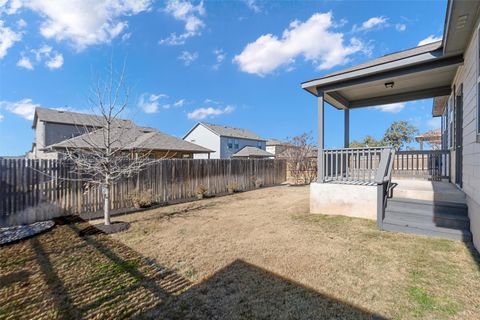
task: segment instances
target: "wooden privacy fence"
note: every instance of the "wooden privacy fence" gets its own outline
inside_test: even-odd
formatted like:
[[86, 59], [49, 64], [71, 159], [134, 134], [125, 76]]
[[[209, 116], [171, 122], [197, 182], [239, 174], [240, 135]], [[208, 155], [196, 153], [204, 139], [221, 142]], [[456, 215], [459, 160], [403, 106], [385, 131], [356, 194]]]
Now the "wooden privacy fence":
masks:
[[[68, 163], [60, 160], [19, 160], [1, 159], [0, 164], [0, 226], [28, 223], [45, 220], [57, 216], [99, 211], [103, 208], [103, 199], [101, 187], [86, 183], [80, 174], [76, 173]], [[255, 180], [260, 180], [265, 187], [283, 183], [286, 179], [286, 164], [284, 160], [228, 159], [216, 160], [169, 159], [160, 161], [150, 166], [139, 174], [119, 180], [113, 185], [111, 195], [111, 206], [112, 210], [132, 207], [131, 195], [137, 192], [147, 191], [153, 196], [153, 200], [158, 203], [166, 203], [173, 200], [180, 200], [195, 197], [197, 187], [203, 185], [208, 189], [207, 194], [214, 195], [225, 193], [229, 184], [235, 184], [238, 190], [243, 191], [255, 188]]]

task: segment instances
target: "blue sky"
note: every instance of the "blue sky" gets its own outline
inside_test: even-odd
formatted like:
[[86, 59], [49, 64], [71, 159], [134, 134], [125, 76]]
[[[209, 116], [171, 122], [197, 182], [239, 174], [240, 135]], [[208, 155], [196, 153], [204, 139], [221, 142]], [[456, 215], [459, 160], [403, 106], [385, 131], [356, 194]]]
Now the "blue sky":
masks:
[[[113, 0], [103, 1], [0, 0], [0, 155], [20, 155], [29, 150], [33, 139], [31, 121], [35, 106], [86, 111], [86, 98], [93, 81], [103, 74], [110, 60], [119, 69], [126, 60], [127, 82], [131, 89], [128, 117], [140, 124], [157, 128], [172, 135], [183, 136], [198, 120], [247, 128], [266, 138], [287, 138], [310, 130], [316, 136], [316, 98], [299, 88], [301, 82], [389, 53], [417, 46], [442, 37], [446, 1], [390, 1], [386, 2], [344, 1], [291, 1], [271, 2], [249, 1], [185, 1]], [[431, 99], [382, 107], [351, 111], [351, 139], [359, 139], [368, 134], [379, 137], [393, 120], [407, 120], [425, 131], [439, 126], [439, 120], [431, 118]], [[343, 140], [343, 113], [329, 106], [326, 112], [326, 147], [340, 147]]]

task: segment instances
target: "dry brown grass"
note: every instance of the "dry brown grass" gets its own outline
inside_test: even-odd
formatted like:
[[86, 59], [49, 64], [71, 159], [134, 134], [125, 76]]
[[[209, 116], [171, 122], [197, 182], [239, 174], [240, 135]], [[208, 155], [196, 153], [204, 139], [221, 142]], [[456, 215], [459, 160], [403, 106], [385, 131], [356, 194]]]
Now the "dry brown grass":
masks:
[[85, 222], [79, 222], [55, 227], [52, 231], [31, 239], [0, 249], [0, 318], [64, 317], [117, 318], [126, 317], [180, 319], [184, 318], [201, 319], [320, 319], [343, 318], [352, 319], [378, 317], [402, 319], [420, 318], [429, 319], [480, 319], [480, 260], [470, 248], [459, 242], [419, 237], [378, 231], [374, 223], [366, 220], [308, 214], [308, 187], [276, 187], [183, 204], [115, 218], [133, 223], [129, 231], [109, 236], [95, 234], [79, 236], [79, 231], [89, 227]]
[[[480, 318], [480, 259], [473, 257], [469, 248], [459, 242], [378, 231], [374, 222], [360, 219], [308, 214], [308, 187], [276, 187], [164, 208], [120, 218], [132, 222], [131, 231], [113, 236], [118, 240], [174, 270], [195, 283], [200, 283], [238, 259], [309, 287], [316, 291], [362, 307], [372, 312], [391, 318], [409, 319], [413, 317], [438, 319], [443, 318], [473, 319]], [[238, 299], [246, 298], [239, 294]]]

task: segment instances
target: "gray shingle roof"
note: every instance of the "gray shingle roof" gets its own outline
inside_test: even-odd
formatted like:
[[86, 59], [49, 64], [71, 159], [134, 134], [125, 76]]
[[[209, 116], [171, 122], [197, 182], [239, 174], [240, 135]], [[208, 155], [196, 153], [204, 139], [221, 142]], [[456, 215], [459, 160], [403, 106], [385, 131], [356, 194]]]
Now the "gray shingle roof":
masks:
[[256, 147], [248, 146], [246, 146], [240, 150], [231, 157], [274, 157], [274, 155], [264, 150], [260, 149]]
[[275, 139], [268, 139], [266, 143], [267, 146], [280, 146], [289, 145], [289, 143], [287, 142]]
[[253, 132], [246, 129], [237, 128], [220, 125], [212, 124], [202, 122], [199, 124], [201, 124], [208, 128], [217, 134], [221, 136], [249, 139], [254, 140], [256, 140], [267, 141], [256, 134]]
[[[79, 126], [83, 126], [102, 127], [105, 123], [103, 118], [101, 116], [61, 110], [43, 108], [37, 107], [35, 110], [35, 114], [33, 122], [33, 127], [37, 126], [36, 125], [37, 119], [41, 121], [57, 123], [66, 124], [70, 124]], [[122, 126], [126, 124], [132, 125], [134, 123], [129, 120], [117, 119], [118, 125]]]
[[371, 60], [364, 63], [340, 70], [315, 79], [303, 82], [304, 83], [316, 80], [323, 79], [354, 71], [355, 71], [395, 61], [422, 54], [440, 49], [442, 46], [442, 41], [438, 41], [426, 45], [420, 46], [390, 54], [385, 55], [376, 59]]
[[[118, 140], [111, 146], [114, 148], [122, 148], [126, 150], [135, 150], [170, 151], [179, 151], [197, 153], [206, 153], [214, 151], [208, 149], [158, 131], [153, 131], [149, 128], [129, 127], [123, 128], [116, 128], [112, 130], [111, 136]], [[64, 149], [68, 148], [77, 149], [88, 149], [97, 148], [101, 149], [105, 148], [104, 135], [105, 130], [99, 129], [46, 147], [49, 149]]]

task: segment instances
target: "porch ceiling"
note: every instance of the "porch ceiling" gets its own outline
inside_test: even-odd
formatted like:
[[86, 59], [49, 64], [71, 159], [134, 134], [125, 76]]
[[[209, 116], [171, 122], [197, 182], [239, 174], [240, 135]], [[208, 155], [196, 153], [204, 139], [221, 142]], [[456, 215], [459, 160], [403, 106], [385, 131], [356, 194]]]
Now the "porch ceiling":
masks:
[[[450, 95], [451, 85], [458, 66], [463, 63], [462, 55], [447, 56], [443, 55], [442, 49], [440, 45], [419, 47], [377, 59], [382, 61], [376, 65], [375, 60], [367, 63], [363, 69], [361, 66], [334, 73], [328, 76], [303, 83], [302, 88], [313, 94], [318, 96], [318, 91], [322, 91], [327, 102], [339, 109], [349, 109], [421, 99]], [[393, 83], [393, 87], [386, 86], [386, 83]]]

